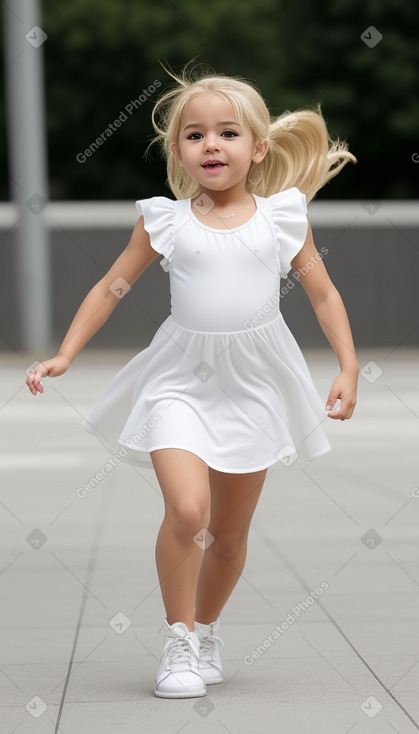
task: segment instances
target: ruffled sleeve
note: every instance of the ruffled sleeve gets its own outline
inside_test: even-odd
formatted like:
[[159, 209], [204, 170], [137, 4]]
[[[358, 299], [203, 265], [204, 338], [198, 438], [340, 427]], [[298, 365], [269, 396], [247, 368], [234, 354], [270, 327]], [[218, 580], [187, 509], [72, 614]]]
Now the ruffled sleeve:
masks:
[[306, 238], [308, 228], [306, 196], [294, 187], [269, 197], [270, 211], [276, 237], [277, 256], [281, 278], [286, 278], [291, 268], [291, 262], [303, 246]]
[[150, 243], [153, 249], [160, 253], [165, 257], [159, 262], [164, 271], [169, 271], [174, 249], [174, 239], [176, 215], [176, 202], [163, 196], [157, 196], [150, 198], [136, 201], [135, 205], [139, 214], [144, 216], [144, 227], [150, 236]]

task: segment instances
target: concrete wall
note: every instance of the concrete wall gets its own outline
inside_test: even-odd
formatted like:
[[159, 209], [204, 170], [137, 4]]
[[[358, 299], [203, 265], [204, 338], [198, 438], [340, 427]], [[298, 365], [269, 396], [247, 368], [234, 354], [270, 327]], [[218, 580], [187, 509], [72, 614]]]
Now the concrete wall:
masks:
[[[386, 346], [390, 350], [398, 345], [419, 346], [419, 231], [416, 220], [416, 204], [410, 203], [396, 215], [394, 201], [371, 214], [364, 205], [354, 202], [334, 202], [331, 206], [321, 202], [309, 205], [309, 214], [317, 247], [329, 249], [324, 262], [346, 305], [357, 346]], [[137, 217], [130, 203], [96, 205], [94, 216], [83, 217], [87, 204], [50, 205], [51, 233], [53, 326], [53, 349], [59, 345], [82, 299], [95, 282], [103, 275], [125, 246]], [[105, 326], [92, 340], [87, 348], [102, 347], [124, 347], [141, 349], [148, 344], [159, 326], [170, 312], [169, 275], [163, 271], [157, 258], [140, 278], [129, 293], [120, 303]], [[18, 330], [19, 286], [14, 265], [14, 251], [17, 233], [16, 214], [0, 207], [0, 265], [2, 275], [0, 341], [2, 349], [20, 350]], [[281, 301], [281, 308], [285, 318], [301, 347], [322, 347], [328, 345], [301, 285], [297, 284]], [[110, 217], [114, 205], [116, 214]]]

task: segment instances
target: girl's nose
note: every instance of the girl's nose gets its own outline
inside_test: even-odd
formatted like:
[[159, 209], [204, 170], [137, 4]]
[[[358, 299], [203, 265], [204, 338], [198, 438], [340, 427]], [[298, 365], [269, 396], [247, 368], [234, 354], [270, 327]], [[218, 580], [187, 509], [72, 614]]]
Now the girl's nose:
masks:
[[207, 151], [212, 151], [217, 150], [219, 149], [219, 145], [216, 136], [206, 136], [205, 140], [204, 141], [204, 150]]

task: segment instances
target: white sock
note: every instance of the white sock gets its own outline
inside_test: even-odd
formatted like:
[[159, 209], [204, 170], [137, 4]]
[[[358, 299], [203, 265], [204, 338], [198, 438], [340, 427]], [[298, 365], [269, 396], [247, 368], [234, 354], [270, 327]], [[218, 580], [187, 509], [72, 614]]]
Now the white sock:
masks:
[[208, 624], [200, 623], [195, 620], [195, 626], [196, 632], [202, 636], [208, 636], [212, 635], [215, 630], [219, 627], [219, 618], [213, 622]]

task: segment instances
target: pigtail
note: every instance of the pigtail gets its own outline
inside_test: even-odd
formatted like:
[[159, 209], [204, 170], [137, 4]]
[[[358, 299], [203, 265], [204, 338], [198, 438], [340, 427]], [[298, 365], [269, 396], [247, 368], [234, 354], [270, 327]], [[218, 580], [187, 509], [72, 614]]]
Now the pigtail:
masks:
[[356, 162], [355, 156], [349, 152], [346, 142], [338, 140], [332, 141], [329, 136], [325, 121], [320, 110], [320, 105], [315, 109], [301, 109], [294, 112], [287, 112], [272, 121], [269, 127], [268, 141], [269, 145], [267, 154], [261, 163], [253, 164], [249, 172], [250, 187], [254, 192], [266, 197], [295, 186], [306, 195], [307, 202], [311, 200], [320, 188], [326, 184], [332, 177], [336, 176], [349, 161]]

